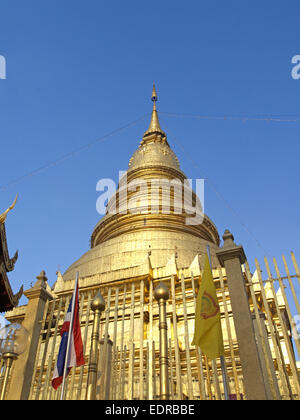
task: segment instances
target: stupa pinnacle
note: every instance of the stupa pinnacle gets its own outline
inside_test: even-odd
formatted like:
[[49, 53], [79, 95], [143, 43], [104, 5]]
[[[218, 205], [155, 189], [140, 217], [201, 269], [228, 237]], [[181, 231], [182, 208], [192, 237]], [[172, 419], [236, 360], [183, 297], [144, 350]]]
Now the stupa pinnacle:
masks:
[[153, 141], [154, 137], [158, 137], [161, 141], [162, 138], [165, 142], [166, 140], [166, 136], [165, 132], [161, 129], [158, 116], [156, 105], [156, 103], [158, 99], [156, 91], [155, 84], [153, 84], [152, 98], [151, 98], [153, 102], [153, 107], [151, 119], [150, 124], [148, 129], [144, 134], [142, 144], [148, 141]]

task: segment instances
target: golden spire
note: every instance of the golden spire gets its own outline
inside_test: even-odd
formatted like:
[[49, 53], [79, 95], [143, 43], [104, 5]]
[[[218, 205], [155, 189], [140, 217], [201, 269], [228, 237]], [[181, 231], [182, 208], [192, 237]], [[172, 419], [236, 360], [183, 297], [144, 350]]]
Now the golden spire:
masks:
[[156, 103], [158, 99], [155, 87], [155, 84], [153, 84], [152, 98], [151, 98], [153, 102], [153, 107], [151, 121], [148, 129], [144, 134], [143, 138], [144, 138], [152, 134], [159, 134], [163, 136], [164, 137], [166, 137], [166, 135], [161, 128], [159, 122], [158, 115], [156, 107]]
[[7, 215], [9, 212], [9, 211], [13, 209], [16, 203], [18, 196], [18, 194], [15, 198], [14, 202], [13, 203], [5, 212], [0, 215], [0, 224], [4, 224], [6, 220]]

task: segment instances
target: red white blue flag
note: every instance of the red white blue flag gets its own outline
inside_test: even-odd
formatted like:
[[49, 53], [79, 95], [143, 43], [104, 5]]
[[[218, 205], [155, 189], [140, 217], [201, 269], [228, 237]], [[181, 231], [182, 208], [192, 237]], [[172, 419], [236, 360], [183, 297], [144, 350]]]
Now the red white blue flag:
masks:
[[[78, 282], [77, 280], [75, 287], [68, 309], [65, 319], [60, 332], [61, 340], [57, 361], [52, 380], [52, 385], [54, 389], [57, 389], [63, 381], [66, 360], [68, 359], [66, 369], [66, 376], [68, 375], [72, 367], [84, 365], [85, 362], [83, 352], [83, 348], [80, 325], [79, 314]], [[70, 328], [71, 326], [71, 335], [69, 338]], [[75, 304], [72, 303], [75, 298]], [[68, 344], [68, 338], [69, 340], [69, 347]], [[68, 349], [68, 355], [66, 354]]]

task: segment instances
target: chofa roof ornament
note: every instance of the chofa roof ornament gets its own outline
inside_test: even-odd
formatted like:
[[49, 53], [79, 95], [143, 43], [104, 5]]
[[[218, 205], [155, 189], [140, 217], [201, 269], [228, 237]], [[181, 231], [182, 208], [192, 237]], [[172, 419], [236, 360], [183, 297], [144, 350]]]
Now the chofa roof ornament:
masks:
[[14, 208], [17, 201], [18, 195], [19, 194], [17, 194], [14, 201], [10, 207], [3, 213], [0, 216], [0, 224], [4, 224], [6, 220], [7, 215], [9, 212], [10, 211]]

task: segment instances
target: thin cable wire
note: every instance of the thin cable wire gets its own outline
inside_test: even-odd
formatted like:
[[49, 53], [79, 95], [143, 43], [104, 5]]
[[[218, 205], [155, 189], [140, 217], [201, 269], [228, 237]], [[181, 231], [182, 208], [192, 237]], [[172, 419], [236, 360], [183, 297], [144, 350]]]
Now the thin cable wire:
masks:
[[202, 115], [192, 114], [186, 114], [174, 113], [164, 112], [160, 111], [160, 115], [163, 115], [171, 117], [192, 118], [198, 119], [209, 120], [221, 120], [244, 121], [242, 122], [249, 121], [256, 121], [279, 122], [300, 122], [300, 115], [296, 114], [295, 116], [299, 116], [299, 118], [287, 119], [286, 116], [281, 115], [277, 115], [263, 116], [264, 115], [258, 116], [235, 116], [231, 115], [217, 116]]
[[[150, 114], [148, 112], [139, 118], [103, 136], [98, 139], [83, 146], [73, 151], [68, 153], [54, 161], [30, 172], [4, 185], [0, 186], [0, 192], [28, 177], [33, 176], [42, 171], [55, 166], [67, 159], [82, 151], [91, 147], [95, 144], [101, 142], [114, 135], [136, 124]], [[260, 117], [238, 116], [227, 115], [225, 116], [212, 116], [193, 114], [184, 114], [164, 112], [160, 111], [160, 115], [175, 117], [191, 118], [211, 120], [217, 120], [248, 121], [258, 121], [291, 122], [300, 122], [300, 118], [288, 119], [285, 118], [281, 115], [271, 115], [267, 117], [261, 115]], [[237, 213], [223, 196], [217, 189], [209, 178], [205, 178], [217, 196], [225, 203], [227, 207], [239, 220], [242, 226], [255, 241], [260, 248], [266, 253], [267, 252], [254, 235], [248, 228], [242, 220], [238, 213]], [[199, 166], [186, 151], [186, 150], [176, 138], [172, 134], [172, 139], [183, 151], [196, 168], [202, 170]], [[298, 114], [294, 115], [298, 117]]]
[[[240, 223], [248, 234], [254, 239], [258, 246], [263, 250], [265, 254], [270, 255], [261, 244], [255, 236], [249, 229], [245, 224], [240, 216], [237, 212], [224, 197], [218, 190], [210, 179], [206, 177], [201, 177], [206, 180], [216, 195], [224, 202], [227, 207], [232, 213], [234, 215], [238, 218]], [[169, 129], [164, 123], [165, 128], [166, 126], [166, 131], [168, 131], [172, 136], [172, 142], [173, 142], [178, 145], [190, 161], [195, 167], [197, 169], [201, 171], [201, 168], [187, 152], [185, 148], [177, 138], [175, 138]]]
[[[172, 117], [191, 118], [211, 120], [221, 120], [244, 121], [264, 121], [271, 122], [269, 121], [282, 122], [300, 122], [300, 115], [298, 114], [285, 115], [285, 116], [279, 114], [277, 115], [271, 115], [271, 114], [267, 117], [263, 115], [258, 116], [254, 117], [250, 116], [235, 116], [231, 115], [219, 116], [212, 116], [193, 114], [187, 114], [164, 112], [160, 111], [160, 114], [163, 115]], [[26, 178], [33, 176], [49, 168], [53, 167], [57, 165], [63, 161], [88, 148], [99, 142], [103, 141], [112, 136], [118, 132], [126, 129], [135, 124], [146, 117], [150, 113], [145, 113], [142, 117], [119, 128], [90, 143], [70, 152], [63, 156], [50, 163], [36, 169], [6, 184], [0, 186], [0, 191], [4, 191], [9, 187], [21, 181]], [[292, 116], [296, 117], [299, 116], [299, 118], [290, 119], [282, 118], [283, 117]]]
[[15, 184], [27, 178], [35, 175], [39, 173], [52, 167], [56, 166], [60, 163], [93, 146], [97, 143], [103, 142], [104, 141], [116, 134], [127, 129], [128, 128], [135, 125], [149, 115], [148, 113], [135, 120], [121, 127], [116, 129], [105, 135], [101, 137], [66, 154], [59, 158], [32, 171], [1, 186], [0, 187], [0, 191], [3, 191]]

